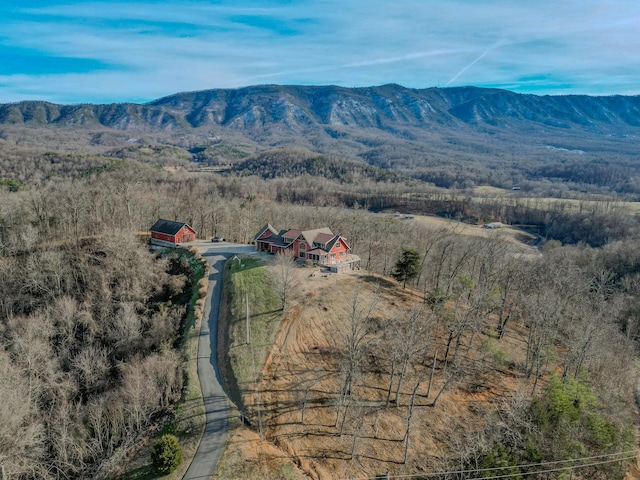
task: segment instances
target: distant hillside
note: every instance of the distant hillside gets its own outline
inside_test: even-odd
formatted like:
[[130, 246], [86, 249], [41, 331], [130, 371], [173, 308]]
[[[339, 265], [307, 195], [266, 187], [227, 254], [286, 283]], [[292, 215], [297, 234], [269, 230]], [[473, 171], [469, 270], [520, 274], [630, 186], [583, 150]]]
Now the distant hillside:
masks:
[[[266, 85], [232, 89], [219, 89], [176, 94], [143, 105], [130, 103], [99, 105], [88, 104], [64, 106], [38, 101], [30, 101], [0, 105], [0, 123], [41, 125], [48, 124], [77, 125], [98, 124], [112, 128], [131, 129], [142, 127], [171, 129], [183, 127], [222, 126], [245, 130], [259, 130], [278, 124], [293, 130], [313, 126], [375, 128], [397, 134], [393, 127], [416, 127], [423, 128], [472, 126], [476, 128], [483, 126], [510, 128], [517, 126], [544, 130], [550, 128], [582, 130], [598, 133], [616, 132], [640, 128], [640, 96], [620, 96], [598, 97], [576, 95], [564, 96], [540, 96], [519, 94], [503, 90], [470, 87], [413, 89], [392, 84], [375, 87], [349, 88], [330, 86], [288, 86]], [[335, 135], [328, 128], [327, 135]]]
[[0, 138], [11, 137], [7, 132], [26, 127], [78, 138], [91, 137], [91, 146], [127, 147], [126, 142], [132, 137], [178, 146], [191, 152], [194, 160], [211, 164], [237, 163], [252, 153], [275, 148], [305, 149], [325, 155], [356, 159], [445, 187], [467, 188], [484, 184], [507, 188], [516, 184], [539, 195], [562, 196], [565, 190], [597, 194], [615, 192], [640, 196], [640, 167], [637, 162], [640, 133], [640, 96], [541, 96], [517, 94], [509, 91], [474, 87], [411, 89], [394, 84], [363, 88], [345, 88], [333, 86], [288, 86], [266, 85], [234, 89], [220, 89], [176, 94], [145, 104], [76, 105], [64, 106], [43, 102], [24, 102], [0, 105]]
[[406, 182], [412, 180], [388, 170], [370, 166], [360, 162], [315, 154], [304, 150], [278, 149], [259, 153], [232, 167], [230, 171], [240, 175], [255, 175], [265, 178], [294, 177], [305, 175], [320, 177], [345, 183], [353, 183], [366, 181], [373, 182]]

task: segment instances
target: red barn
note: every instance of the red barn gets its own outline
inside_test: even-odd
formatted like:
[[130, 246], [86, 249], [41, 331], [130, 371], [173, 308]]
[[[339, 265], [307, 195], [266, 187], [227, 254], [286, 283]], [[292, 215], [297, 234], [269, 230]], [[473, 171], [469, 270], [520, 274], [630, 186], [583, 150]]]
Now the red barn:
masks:
[[160, 219], [150, 228], [152, 243], [161, 245], [174, 246], [180, 243], [195, 241], [196, 237], [196, 231], [186, 223], [162, 219]]

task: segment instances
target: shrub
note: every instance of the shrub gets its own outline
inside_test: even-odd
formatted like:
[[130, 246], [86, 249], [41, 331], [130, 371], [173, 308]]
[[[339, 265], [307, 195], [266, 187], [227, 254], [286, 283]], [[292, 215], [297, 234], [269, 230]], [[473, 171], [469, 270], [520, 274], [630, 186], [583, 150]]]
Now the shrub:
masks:
[[169, 434], [165, 434], [153, 445], [151, 454], [152, 464], [158, 473], [165, 475], [175, 471], [182, 461], [182, 449], [179, 444], [178, 439], [176, 436]]
[[480, 463], [481, 470], [480, 473], [481, 477], [486, 477], [499, 478], [503, 476], [515, 479], [521, 478], [520, 471], [517, 465], [517, 459], [502, 445], [494, 445], [492, 449], [486, 452]]

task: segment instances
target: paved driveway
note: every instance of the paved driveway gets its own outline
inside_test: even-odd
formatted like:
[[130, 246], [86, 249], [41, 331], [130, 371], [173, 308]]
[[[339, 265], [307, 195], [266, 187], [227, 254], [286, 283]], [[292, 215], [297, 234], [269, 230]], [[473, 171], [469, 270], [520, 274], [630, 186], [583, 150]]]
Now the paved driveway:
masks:
[[217, 359], [217, 345], [218, 319], [224, 262], [235, 254], [255, 252], [255, 247], [228, 243], [192, 242], [189, 246], [195, 246], [207, 260], [210, 266], [209, 277], [209, 285], [199, 340], [198, 353], [198, 371], [204, 402], [206, 414], [206, 423], [204, 433], [195, 456], [185, 475], [183, 480], [209, 480], [219, 460], [227, 438], [229, 410], [227, 397], [223, 389]]

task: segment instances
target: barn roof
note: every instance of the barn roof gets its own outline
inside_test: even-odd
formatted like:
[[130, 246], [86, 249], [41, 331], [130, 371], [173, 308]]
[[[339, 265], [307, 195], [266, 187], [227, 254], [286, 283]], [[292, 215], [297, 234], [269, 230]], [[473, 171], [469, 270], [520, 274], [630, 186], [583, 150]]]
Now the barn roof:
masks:
[[173, 221], [164, 219], [160, 219], [151, 227], [150, 231], [154, 232], [167, 234], [174, 235], [180, 231], [185, 225], [189, 227], [186, 223], [182, 222]]

